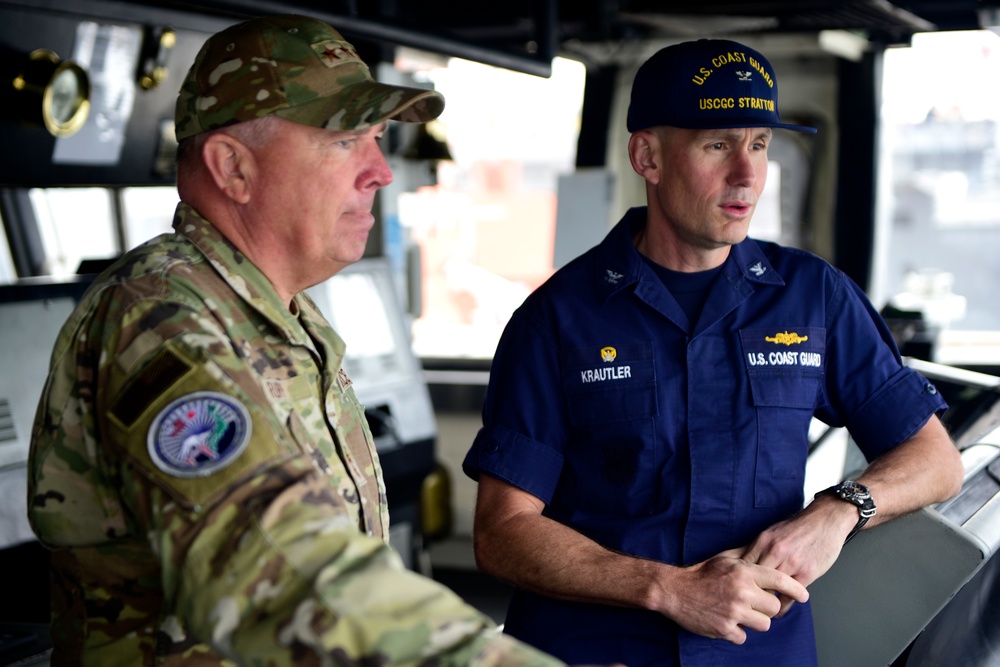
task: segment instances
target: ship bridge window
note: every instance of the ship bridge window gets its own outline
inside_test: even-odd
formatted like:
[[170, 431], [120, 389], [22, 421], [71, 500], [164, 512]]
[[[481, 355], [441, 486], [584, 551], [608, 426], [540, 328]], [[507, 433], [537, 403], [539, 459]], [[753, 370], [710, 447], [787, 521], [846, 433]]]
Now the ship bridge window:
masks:
[[1000, 87], [983, 83], [1000, 80], [1000, 34], [988, 30], [915, 34], [910, 47], [889, 49], [884, 59], [881, 121], [880, 191], [888, 197], [879, 205], [873, 295], [875, 303], [888, 303], [900, 311], [921, 316], [922, 323], [909, 340], [924, 344], [913, 348], [928, 350], [929, 361], [955, 365], [1000, 367], [1000, 311], [997, 307], [996, 288], [1000, 273]]
[[[0, 284], [9, 284], [15, 282], [17, 275], [16, 268], [13, 259], [7, 234], [0, 234]], [[8, 223], [6, 220], [0, 219], [0, 229], [5, 230]], [[2, 208], [0, 208], [0, 218], [3, 218]]]
[[172, 222], [175, 209], [179, 200], [175, 186], [161, 186], [159, 187], [132, 187], [122, 189], [122, 218], [126, 247], [132, 248], [160, 234], [172, 232]]
[[[411, 326], [415, 353], [424, 358], [489, 360], [512, 312], [534, 288], [552, 275], [556, 228], [557, 190], [560, 176], [574, 171], [586, 68], [580, 62], [556, 57], [550, 78], [542, 78], [454, 58], [428, 75], [448, 102], [443, 114], [428, 130], [445, 139], [452, 159], [437, 161], [435, 182], [401, 194], [398, 201], [401, 242], [419, 248], [422, 261], [422, 310]], [[406, 180], [406, 169], [396, 169], [397, 180]]]
[[28, 191], [45, 255], [41, 274], [56, 277], [74, 276], [83, 260], [105, 260], [116, 256], [119, 252], [111, 190], [103, 188], [34, 188]]
[[[59, 279], [82, 273], [86, 274], [99, 272], [106, 264], [127, 250], [163, 233], [171, 232], [173, 215], [178, 201], [177, 189], [173, 186], [112, 188], [98, 187], [32, 188], [27, 190], [28, 224], [32, 230], [37, 230], [37, 249], [30, 259], [30, 266], [19, 271], [8, 234], [0, 235], [0, 284], [15, 283], [20, 277], [43, 276]], [[18, 221], [4, 221], [11, 224]]]

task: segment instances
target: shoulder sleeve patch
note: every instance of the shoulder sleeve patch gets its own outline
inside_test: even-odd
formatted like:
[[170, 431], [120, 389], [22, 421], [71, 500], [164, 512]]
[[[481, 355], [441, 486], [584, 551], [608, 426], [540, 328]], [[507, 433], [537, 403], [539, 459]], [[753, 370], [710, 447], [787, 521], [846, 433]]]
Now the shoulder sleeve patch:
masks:
[[183, 507], [198, 511], [212, 506], [235, 487], [274, 467], [296, 458], [303, 458], [303, 471], [311, 469], [304, 453], [270, 409], [262, 390], [247, 372], [230, 367], [228, 374], [217, 366], [213, 357], [202, 350], [189, 350], [167, 340], [155, 359], [125, 383], [106, 412], [109, 443], [120, 449], [152, 483], [161, 488]]
[[185, 395], [175, 400], [162, 409], [154, 419], [147, 435], [147, 449], [154, 464], [163, 472], [180, 477], [202, 477], [210, 475], [231, 463], [245, 450], [252, 432], [252, 424], [248, 410], [239, 400], [218, 392], [201, 391]]

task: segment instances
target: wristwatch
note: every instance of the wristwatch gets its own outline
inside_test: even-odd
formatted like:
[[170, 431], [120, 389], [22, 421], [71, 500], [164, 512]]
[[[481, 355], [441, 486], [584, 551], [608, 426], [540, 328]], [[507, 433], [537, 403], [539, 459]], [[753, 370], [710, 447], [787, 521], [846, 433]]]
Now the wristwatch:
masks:
[[860, 516], [858, 521], [845, 540], [845, 545], [876, 513], [876, 506], [870, 492], [867, 487], [852, 480], [846, 480], [838, 484], [818, 492], [815, 497], [829, 494], [858, 506]]

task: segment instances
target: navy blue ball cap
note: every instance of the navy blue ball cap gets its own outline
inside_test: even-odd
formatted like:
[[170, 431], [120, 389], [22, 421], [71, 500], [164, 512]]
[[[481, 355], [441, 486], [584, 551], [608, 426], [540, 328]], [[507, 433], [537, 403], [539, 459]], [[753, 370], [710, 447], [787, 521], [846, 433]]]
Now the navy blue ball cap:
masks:
[[661, 49], [640, 66], [633, 83], [627, 118], [627, 129], [632, 132], [662, 125], [691, 129], [712, 129], [757, 127], [780, 128], [801, 132], [816, 133], [815, 128], [781, 122], [778, 110], [778, 84], [773, 68], [760, 52], [734, 41], [714, 39], [702, 39], [669, 46]]

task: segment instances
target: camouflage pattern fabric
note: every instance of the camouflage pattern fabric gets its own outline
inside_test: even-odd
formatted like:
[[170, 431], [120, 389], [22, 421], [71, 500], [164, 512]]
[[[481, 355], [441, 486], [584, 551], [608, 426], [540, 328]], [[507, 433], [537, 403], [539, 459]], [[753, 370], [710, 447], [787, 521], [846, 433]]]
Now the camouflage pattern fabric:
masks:
[[363, 411], [341, 366], [345, 345], [305, 294], [296, 295], [289, 310], [263, 275], [194, 210], [181, 203], [174, 221], [176, 233], [162, 236], [126, 254], [94, 283], [59, 335], [34, 427], [29, 467], [29, 520], [40, 541], [53, 551], [53, 665], [135, 666], [269, 665], [555, 665], [563, 664], [497, 633], [490, 621], [443, 586], [409, 571], [388, 544], [388, 517], [380, 467]]
[[303, 124], [335, 130], [366, 129], [388, 119], [410, 122], [426, 122], [440, 115], [444, 107], [444, 98], [435, 91], [384, 84], [375, 81], [352, 45], [330, 26], [312, 18], [294, 15], [278, 15], [253, 19], [233, 26], [209, 38], [201, 49], [181, 86], [175, 113], [176, 137], [180, 140], [208, 130], [273, 114]]

